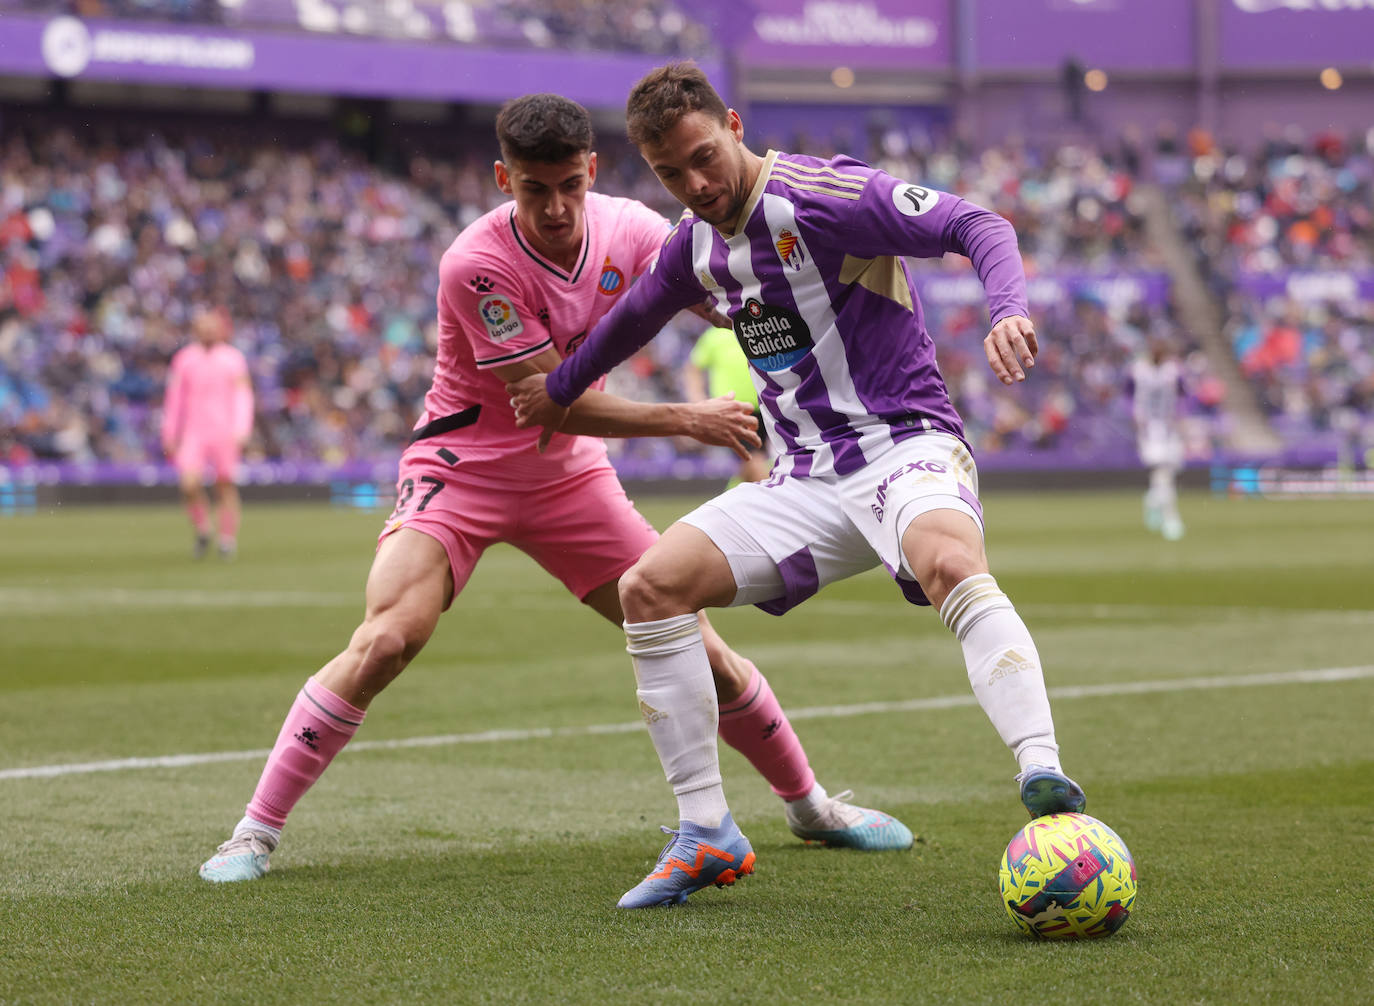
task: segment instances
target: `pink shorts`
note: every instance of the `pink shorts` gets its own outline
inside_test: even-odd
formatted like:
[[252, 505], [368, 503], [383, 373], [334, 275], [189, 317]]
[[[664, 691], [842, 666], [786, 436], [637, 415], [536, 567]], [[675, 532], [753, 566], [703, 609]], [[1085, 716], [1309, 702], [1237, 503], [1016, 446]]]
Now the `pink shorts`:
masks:
[[174, 456], [174, 464], [179, 473], [202, 477], [207, 468], [211, 470], [216, 481], [233, 481], [237, 480], [242, 450], [237, 439], [231, 436], [213, 438], [185, 437], [178, 446]]
[[443, 544], [451, 565], [455, 597], [463, 589], [484, 550], [494, 543], [508, 543], [525, 552], [581, 599], [595, 589], [618, 579], [658, 538], [657, 532], [631, 504], [614, 470], [607, 464], [538, 486], [504, 485], [480, 478], [473, 469], [451, 466], [429, 451], [411, 450], [402, 457], [397, 488], [397, 505], [379, 535], [379, 541], [404, 526], [427, 534]]

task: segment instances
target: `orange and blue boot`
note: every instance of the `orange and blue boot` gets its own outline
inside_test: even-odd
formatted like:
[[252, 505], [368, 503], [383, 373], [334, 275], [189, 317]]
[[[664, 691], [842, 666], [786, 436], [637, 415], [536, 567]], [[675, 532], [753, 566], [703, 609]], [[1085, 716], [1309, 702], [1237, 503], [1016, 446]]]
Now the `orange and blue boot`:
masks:
[[756, 858], [751, 845], [727, 812], [718, 828], [707, 828], [684, 819], [679, 830], [661, 827], [665, 833], [673, 836], [661, 852], [653, 871], [620, 899], [617, 907], [630, 909], [677, 905], [685, 902], [689, 894], [713, 884], [719, 887], [733, 885], [738, 878], [753, 873]]

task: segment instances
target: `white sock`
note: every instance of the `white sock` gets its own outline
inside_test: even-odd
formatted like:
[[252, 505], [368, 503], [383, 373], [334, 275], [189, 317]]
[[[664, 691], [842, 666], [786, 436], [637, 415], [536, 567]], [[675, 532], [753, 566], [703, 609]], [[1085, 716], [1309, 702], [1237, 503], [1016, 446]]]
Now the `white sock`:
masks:
[[828, 794], [824, 787], [817, 781], [806, 795], [795, 800], [785, 801], [804, 822], [810, 822], [815, 819], [828, 800]]
[[281, 830], [261, 822], [249, 816], [244, 816], [233, 829], [233, 836], [249, 831], [268, 836], [271, 840], [271, 845], [274, 850], [281, 837]]
[[1176, 478], [1174, 469], [1167, 466], [1161, 466], [1151, 469], [1150, 489], [1148, 495], [1154, 505], [1165, 519], [1178, 520], [1178, 514]]
[[694, 613], [661, 620], [624, 625], [628, 651], [633, 659], [641, 712], [667, 778], [678, 800], [680, 818], [711, 829], [719, 826], [728, 810], [721, 783], [717, 745], [718, 708], [715, 688], [697, 617]]
[[964, 579], [949, 594], [939, 614], [962, 645], [970, 682], [978, 701], [1003, 740], [1014, 753], [1022, 771], [1032, 764], [1059, 770], [1058, 747], [1038, 653], [1028, 631], [1014, 607], [990, 574], [979, 574]]

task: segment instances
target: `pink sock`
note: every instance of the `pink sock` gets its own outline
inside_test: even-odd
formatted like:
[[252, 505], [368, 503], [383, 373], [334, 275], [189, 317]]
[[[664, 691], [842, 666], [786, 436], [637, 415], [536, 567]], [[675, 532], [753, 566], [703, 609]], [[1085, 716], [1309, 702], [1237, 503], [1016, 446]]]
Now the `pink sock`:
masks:
[[207, 536], [210, 529], [207, 508], [205, 502], [196, 501], [187, 504], [187, 509], [193, 528], [198, 535]]
[[786, 800], [797, 800], [810, 792], [815, 782], [815, 777], [801, 744], [764, 676], [750, 663], [753, 674], [740, 698], [719, 707], [719, 735], [732, 747], [744, 755], [770, 784], [775, 794]]
[[361, 725], [366, 712], [355, 707], [319, 684], [312, 675], [298, 694], [287, 716], [247, 810], [248, 817], [279, 829], [284, 826], [287, 815]]

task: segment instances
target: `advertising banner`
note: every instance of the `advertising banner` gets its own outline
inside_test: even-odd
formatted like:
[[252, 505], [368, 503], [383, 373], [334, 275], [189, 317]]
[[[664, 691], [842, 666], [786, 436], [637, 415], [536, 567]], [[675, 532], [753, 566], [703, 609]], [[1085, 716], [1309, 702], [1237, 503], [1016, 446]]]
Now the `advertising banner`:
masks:
[[1306, 271], [1244, 272], [1237, 275], [1234, 280], [1236, 288], [1255, 299], [1288, 298], [1302, 303], [1333, 302], [1346, 303], [1374, 300], [1374, 269], [1348, 271]]
[[974, 0], [970, 0], [974, 15], [971, 27], [974, 64], [979, 71], [1015, 70], [1056, 68], [1072, 57], [1090, 68], [1126, 70], [1182, 71], [1194, 67], [1196, 60], [1196, 3], [1192, 0]]
[[[0, 74], [346, 95], [500, 103], [514, 94], [553, 90], [588, 105], [620, 107], [635, 81], [662, 61], [653, 54], [599, 54], [594, 62], [578, 54], [545, 50], [473, 48], [459, 45], [243, 31], [203, 26], [104, 20], [0, 16]], [[726, 80], [722, 66], [702, 60], [703, 69], [716, 81]]]
[[1368, 68], [1374, 61], [1374, 0], [1217, 0], [1220, 7], [1220, 63], [1223, 68], [1351, 67]]
[[741, 62], [747, 66], [807, 66], [865, 68], [907, 68], [919, 70], [949, 70], [954, 58], [951, 31], [953, 0], [753, 0], [747, 9], [748, 25], [734, 44]]
[[[1097, 300], [1109, 308], [1119, 308], [1138, 303], [1161, 307], [1167, 303], [1170, 289], [1170, 279], [1164, 272], [1142, 271], [1097, 274], [1066, 272], [1028, 277], [1027, 296], [1032, 305], [1043, 307], [1082, 298]], [[934, 305], [981, 305], [986, 303], [986, 294], [978, 277], [971, 272], [950, 275], [919, 271], [912, 272], [922, 302]]]

